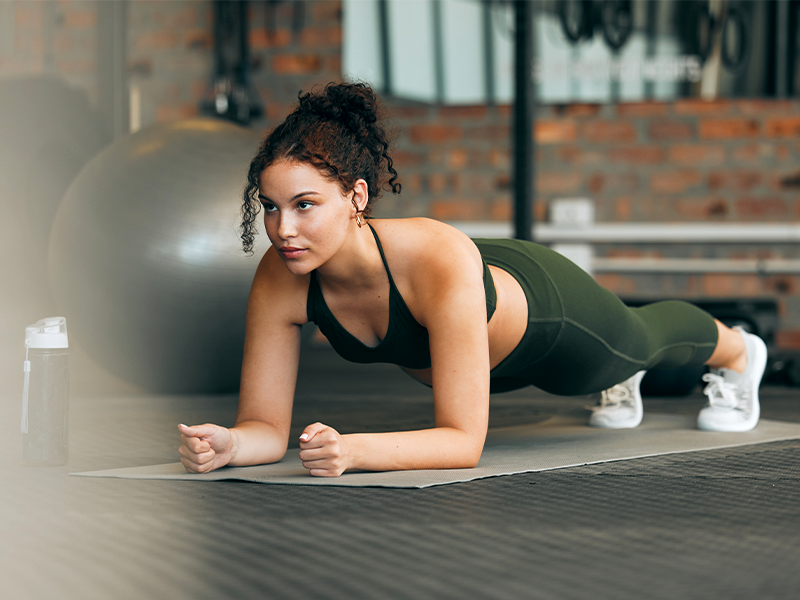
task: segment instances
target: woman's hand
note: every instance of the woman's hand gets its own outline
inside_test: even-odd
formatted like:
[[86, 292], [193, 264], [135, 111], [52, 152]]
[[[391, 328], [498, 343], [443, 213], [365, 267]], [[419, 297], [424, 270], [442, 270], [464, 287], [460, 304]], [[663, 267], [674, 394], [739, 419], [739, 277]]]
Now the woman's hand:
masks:
[[312, 476], [333, 477], [339, 477], [350, 465], [351, 457], [349, 453], [349, 449], [343, 438], [336, 430], [321, 423], [316, 423], [306, 427], [304, 431], [300, 436], [300, 445], [301, 451], [299, 455], [303, 465]]
[[192, 473], [206, 473], [226, 465], [231, 460], [234, 446], [234, 436], [230, 429], [211, 424], [207, 424], [190, 427], [180, 423], [179, 428], [181, 435], [181, 445], [179, 449], [181, 460], [187, 472]]

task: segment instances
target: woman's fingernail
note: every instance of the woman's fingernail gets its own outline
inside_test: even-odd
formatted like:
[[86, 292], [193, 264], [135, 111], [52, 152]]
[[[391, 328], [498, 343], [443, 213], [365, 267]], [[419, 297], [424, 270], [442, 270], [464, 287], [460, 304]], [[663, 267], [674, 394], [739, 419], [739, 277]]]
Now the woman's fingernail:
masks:
[[178, 425], [186, 428], [188, 428], [188, 426], [182, 423], [181, 423]]
[[306, 433], [302, 433], [299, 438], [300, 440], [305, 441], [308, 439], [308, 434]]

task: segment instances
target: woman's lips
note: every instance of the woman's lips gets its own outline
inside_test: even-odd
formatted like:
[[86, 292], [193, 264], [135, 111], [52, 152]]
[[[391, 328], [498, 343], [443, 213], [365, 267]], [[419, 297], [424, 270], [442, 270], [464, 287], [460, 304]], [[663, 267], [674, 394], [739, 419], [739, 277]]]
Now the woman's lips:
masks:
[[279, 249], [282, 255], [287, 258], [296, 258], [303, 254], [307, 250], [300, 248], [292, 247], [286, 246], [288, 247], [283, 247]]

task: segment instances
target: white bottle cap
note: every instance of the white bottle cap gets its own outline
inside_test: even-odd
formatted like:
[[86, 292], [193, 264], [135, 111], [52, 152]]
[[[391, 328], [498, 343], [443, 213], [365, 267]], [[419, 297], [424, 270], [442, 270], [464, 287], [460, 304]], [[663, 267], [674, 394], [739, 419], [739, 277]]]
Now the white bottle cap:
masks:
[[68, 348], [68, 339], [66, 321], [65, 317], [49, 317], [38, 321], [34, 324], [26, 327], [25, 334], [25, 343], [28, 348], [44, 348], [49, 349]]

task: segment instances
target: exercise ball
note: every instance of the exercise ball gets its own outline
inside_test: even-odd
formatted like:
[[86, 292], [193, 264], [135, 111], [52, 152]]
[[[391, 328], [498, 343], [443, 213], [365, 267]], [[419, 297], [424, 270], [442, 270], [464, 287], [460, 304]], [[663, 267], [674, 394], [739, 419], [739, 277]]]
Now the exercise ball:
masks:
[[208, 119], [195, 119], [153, 126], [114, 142], [92, 159], [73, 181], [59, 207], [52, 230], [49, 248], [50, 281], [59, 310], [68, 320], [70, 332], [97, 362], [114, 374], [147, 391], [161, 393], [216, 393], [237, 390], [241, 368], [247, 296], [262, 250], [249, 257], [242, 252], [238, 230], [241, 201], [248, 165], [258, 148], [259, 138], [252, 132], [229, 123]]

